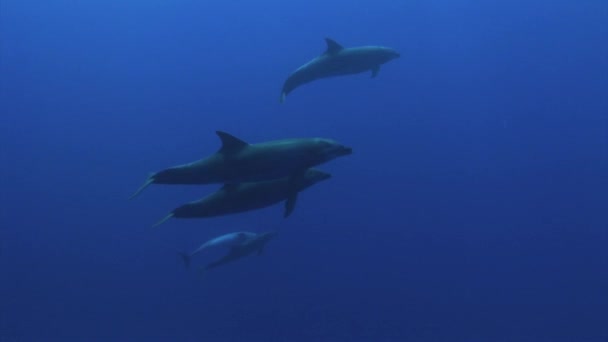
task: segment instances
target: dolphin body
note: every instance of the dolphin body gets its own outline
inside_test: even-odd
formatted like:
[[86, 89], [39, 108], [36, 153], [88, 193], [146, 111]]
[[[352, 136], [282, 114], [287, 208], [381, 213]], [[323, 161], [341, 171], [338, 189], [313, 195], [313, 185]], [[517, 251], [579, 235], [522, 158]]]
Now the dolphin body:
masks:
[[232, 184], [236, 183], [265, 181], [294, 175], [300, 173], [309, 168], [352, 153], [352, 148], [342, 145], [331, 139], [319, 138], [299, 138], [271, 141], [254, 144], [250, 144], [225, 132], [215, 131], [223, 144], [217, 152], [206, 158], [186, 164], [176, 166], [151, 174], [146, 181], [131, 197], [135, 197], [151, 184], [211, 184], [215, 183]]
[[209, 240], [204, 243], [195, 250], [189, 253], [185, 252], [179, 253], [187, 268], [190, 264], [191, 258], [195, 255], [209, 248], [216, 247], [234, 247], [244, 243], [244, 242], [257, 236], [257, 234], [250, 232], [235, 232], [231, 233], [225, 234]]
[[267, 243], [278, 234], [275, 232], [267, 232], [258, 234], [242, 243], [232, 247], [228, 253], [223, 257], [215, 261], [208, 264], [200, 270], [203, 272], [214, 268], [243, 258], [257, 252], [257, 255], [262, 255], [264, 249]]
[[298, 68], [290, 75], [284, 83], [281, 95], [280, 102], [284, 102], [287, 95], [295, 89], [305, 84], [319, 79], [338, 76], [355, 74], [370, 71], [372, 79], [377, 76], [381, 65], [401, 56], [397, 51], [391, 48], [380, 46], [366, 46], [346, 48], [329, 38], [325, 38], [327, 48], [324, 53]]
[[330, 174], [314, 169], [309, 169], [298, 175], [268, 181], [233, 184], [227, 184], [215, 192], [199, 200], [185, 204], [176, 208], [152, 227], [156, 227], [171, 218], [206, 218], [238, 213], [264, 208], [285, 200], [284, 218], [289, 216], [294, 211], [298, 193], [319, 182], [331, 178]]

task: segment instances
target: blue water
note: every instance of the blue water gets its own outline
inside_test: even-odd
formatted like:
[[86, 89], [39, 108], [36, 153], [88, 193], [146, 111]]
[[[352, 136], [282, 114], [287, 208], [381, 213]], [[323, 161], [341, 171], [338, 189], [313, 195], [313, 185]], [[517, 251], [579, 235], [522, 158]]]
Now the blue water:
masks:
[[[456, 1], [352, 0], [129, 1], [1, 0], [0, 9], [0, 341], [320, 341], [605, 341], [608, 337], [608, 31], [608, 2], [601, 0]], [[148, 228], [177, 205], [203, 197], [219, 186], [152, 186], [132, 202], [126, 199], [152, 171], [202, 158], [220, 148], [214, 130], [224, 130], [250, 142], [313, 136], [332, 138], [353, 147], [354, 153], [319, 167], [334, 177], [301, 193], [293, 216], [282, 219], [282, 205], [243, 214], [203, 220], [173, 220], [153, 231]], [[400, 51], [402, 57], [383, 66], [375, 80], [367, 74], [323, 80], [298, 88], [279, 105], [280, 88], [289, 73], [324, 50], [324, 37], [330, 37], [347, 47], [372, 44], [390, 46]], [[247, 258], [199, 277], [194, 269], [185, 269], [177, 254], [220, 234], [241, 230], [260, 232], [275, 229], [282, 233], [267, 246], [264, 256]], [[192, 260], [197, 267], [220, 255], [209, 252]]]

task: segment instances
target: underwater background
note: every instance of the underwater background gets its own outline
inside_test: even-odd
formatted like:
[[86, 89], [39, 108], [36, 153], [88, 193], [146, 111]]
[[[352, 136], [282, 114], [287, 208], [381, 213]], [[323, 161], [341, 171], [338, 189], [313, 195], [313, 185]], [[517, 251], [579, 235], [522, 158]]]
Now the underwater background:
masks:
[[[0, 341], [607, 341], [608, 333], [608, 2], [603, 0], [454, 1], [354, 0], [115, 1], [1, 0], [0, 15]], [[334, 177], [300, 194], [293, 216], [283, 220], [281, 206], [214, 219], [173, 220], [154, 230], [148, 228], [177, 205], [205, 196], [220, 186], [152, 186], [136, 199], [127, 200], [150, 172], [201, 158], [219, 149], [218, 129], [250, 142], [315, 136], [331, 138], [353, 147], [353, 154], [318, 167]], [[325, 50], [325, 36], [345, 46], [384, 45], [397, 49], [402, 57], [384, 65], [375, 79], [366, 74], [328, 79], [302, 86], [279, 104], [281, 84], [294, 69]], [[194, 267], [186, 270], [176, 252], [193, 249], [211, 237], [238, 230], [259, 232], [278, 229], [280, 233], [259, 257], [251, 257], [200, 276], [195, 269], [217, 255], [211, 253], [194, 257]]]

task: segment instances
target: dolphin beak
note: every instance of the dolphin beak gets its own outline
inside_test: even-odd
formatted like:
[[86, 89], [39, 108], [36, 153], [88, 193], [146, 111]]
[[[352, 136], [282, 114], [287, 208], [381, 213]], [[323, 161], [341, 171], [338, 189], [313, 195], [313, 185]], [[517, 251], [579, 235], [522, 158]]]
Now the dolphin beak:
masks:
[[351, 155], [352, 153], [352, 148], [350, 147], [344, 147], [342, 151], [342, 155]]

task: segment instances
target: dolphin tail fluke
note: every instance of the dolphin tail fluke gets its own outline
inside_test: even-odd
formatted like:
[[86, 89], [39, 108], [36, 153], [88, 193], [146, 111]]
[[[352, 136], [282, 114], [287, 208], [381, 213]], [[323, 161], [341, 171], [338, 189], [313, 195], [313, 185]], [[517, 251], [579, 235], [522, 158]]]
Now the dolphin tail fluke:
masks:
[[132, 199], [139, 195], [141, 192], [154, 182], [154, 178], [152, 173], [147, 180], [144, 183], [134, 194], [129, 197], [129, 199]]
[[179, 252], [178, 254], [182, 259], [187, 269], [188, 268], [189, 268], [191, 260], [191, 256], [189, 253], [185, 252]]
[[162, 224], [173, 217], [174, 215], [174, 213], [170, 213], [162, 219], [153, 225], [152, 228], [154, 228]]

